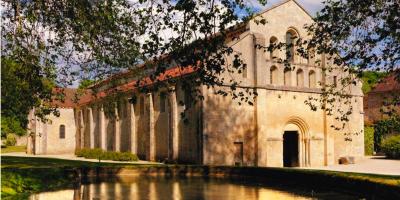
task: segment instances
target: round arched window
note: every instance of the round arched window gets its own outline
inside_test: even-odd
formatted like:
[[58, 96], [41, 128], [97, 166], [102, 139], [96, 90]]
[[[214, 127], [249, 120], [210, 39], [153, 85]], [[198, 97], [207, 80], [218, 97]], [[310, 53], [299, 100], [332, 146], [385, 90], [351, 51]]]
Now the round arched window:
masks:
[[59, 130], [59, 137], [60, 139], [64, 139], [65, 137], [65, 125], [60, 125]]

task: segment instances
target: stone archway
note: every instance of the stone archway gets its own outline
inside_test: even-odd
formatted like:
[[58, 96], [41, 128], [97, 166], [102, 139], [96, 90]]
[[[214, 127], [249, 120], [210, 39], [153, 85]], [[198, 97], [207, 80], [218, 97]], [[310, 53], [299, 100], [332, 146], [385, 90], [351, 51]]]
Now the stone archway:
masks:
[[283, 166], [286, 167], [298, 167], [299, 165], [299, 135], [298, 131], [286, 131], [286, 129], [283, 135]]
[[[290, 117], [287, 121], [283, 131], [281, 132], [283, 133], [282, 138], [285, 139], [285, 134], [287, 141], [290, 137], [292, 141], [294, 137], [295, 138], [297, 137], [293, 136], [289, 136], [289, 134], [297, 134], [298, 146], [297, 144], [298, 152], [298, 162], [297, 166], [303, 167], [307, 167], [310, 166], [310, 143], [309, 128], [306, 122], [302, 119], [298, 117]], [[286, 148], [286, 154], [288, 150]]]

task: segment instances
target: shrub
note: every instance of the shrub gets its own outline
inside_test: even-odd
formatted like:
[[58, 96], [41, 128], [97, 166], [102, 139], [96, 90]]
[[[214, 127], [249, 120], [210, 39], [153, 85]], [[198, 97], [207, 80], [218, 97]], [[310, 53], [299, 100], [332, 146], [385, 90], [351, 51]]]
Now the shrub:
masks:
[[12, 134], [8, 134], [6, 138], [6, 140], [4, 144], [6, 145], [4, 146], [15, 146], [16, 144], [16, 139], [14, 135]]
[[86, 148], [82, 148], [84, 149], [76, 150], [75, 154], [79, 157], [82, 157], [90, 159], [97, 159], [101, 158], [102, 155], [104, 151], [103, 150], [99, 148], [92, 149]]
[[138, 159], [138, 157], [136, 155], [129, 152], [117, 152], [105, 151], [99, 148], [92, 149], [84, 148], [83, 149], [77, 150], [76, 149], [75, 155], [79, 157], [83, 157], [89, 159], [109, 160], [118, 161], [137, 161]]
[[387, 137], [387, 138], [383, 140], [381, 147], [382, 150], [388, 158], [400, 159], [400, 135], [395, 135], [393, 136]]
[[365, 151], [365, 155], [373, 155], [374, 151], [374, 128], [369, 126], [366, 126], [364, 129], [364, 133]]
[[376, 152], [380, 152], [382, 151], [381, 146], [382, 140], [384, 140], [386, 136], [388, 136], [394, 134], [400, 134], [400, 116], [397, 115], [393, 116], [393, 117], [379, 121], [374, 125], [374, 147]]
[[138, 159], [138, 157], [136, 155], [129, 152], [104, 152], [103, 156], [102, 157], [103, 160], [123, 161], [137, 161]]

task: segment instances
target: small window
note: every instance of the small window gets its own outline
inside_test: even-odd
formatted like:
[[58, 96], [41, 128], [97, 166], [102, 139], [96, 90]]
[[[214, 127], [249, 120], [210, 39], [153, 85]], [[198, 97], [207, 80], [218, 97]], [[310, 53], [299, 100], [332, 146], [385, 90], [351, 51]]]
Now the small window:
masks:
[[297, 32], [292, 29], [290, 29], [286, 34], [286, 41], [287, 49], [286, 47], [287, 60], [290, 62], [294, 62], [295, 60], [295, 47], [296, 41], [299, 36], [298, 36]]
[[65, 139], [65, 125], [60, 125], [59, 130], [59, 138], [61, 139]]
[[302, 69], [298, 69], [296, 75], [296, 85], [299, 87], [304, 87], [304, 74]]
[[315, 50], [313, 48], [309, 48], [308, 51], [308, 60], [307, 58], [308, 65], [310, 65], [314, 66], [315, 64]]
[[163, 113], [166, 111], [166, 95], [163, 91], [161, 94], [160, 92], [160, 112]]
[[286, 86], [290, 86], [291, 84], [291, 69], [288, 67], [287, 66], [284, 70], [284, 85]]
[[243, 65], [243, 73], [242, 71], [243, 75], [243, 78], [247, 78], [247, 66], [245, 65]]
[[234, 142], [234, 164], [235, 166], [239, 166], [243, 165], [243, 142]]
[[192, 95], [190, 90], [185, 90], [184, 102], [186, 107], [186, 109], [190, 108], [193, 103], [193, 100]]
[[278, 82], [278, 70], [276, 66], [272, 66], [270, 69], [270, 84], [276, 85]]
[[277, 56], [277, 51], [276, 47], [277, 43], [277, 38], [273, 36], [273, 37], [270, 38], [270, 48], [269, 46], [270, 50], [269, 48], [270, 54], [270, 60], [275, 60]]
[[314, 71], [312, 70], [310, 71], [309, 72], [309, 80], [308, 84], [309, 88], [315, 88], [316, 86], [316, 75]]
[[144, 98], [142, 95], [140, 98], [140, 109], [139, 107], [140, 111], [140, 115], [144, 115], [145, 111], [144, 110], [145, 108], [144, 103], [145, 105]]
[[337, 84], [337, 76], [333, 76], [333, 84], [336, 88]]

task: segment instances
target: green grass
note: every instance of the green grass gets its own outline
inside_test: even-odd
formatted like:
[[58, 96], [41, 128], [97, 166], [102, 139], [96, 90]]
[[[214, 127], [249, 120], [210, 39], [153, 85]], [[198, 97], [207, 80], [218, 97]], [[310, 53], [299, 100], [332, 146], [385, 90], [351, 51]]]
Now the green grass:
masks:
[[118, 167], [141, 166], [153, 166], [158, 164], [147, 164], [121, 163], [114, 163], [92, 162], [80, 161], [68, 160], [52, 158], [45, 158], [25, 157], [3, 156], [1, 158], [2, 163], [1, 164], [1, 169], [8, 168], [16, 169], [39, 168], [50, 168], [83, 167]]
[[364, 129], [364, 135], [365, 151], [365, 155], [373, 155], [374, 151], [374, 127], [370, 126], [365, 126]]
[[26, 146], [8, 146], [4, 148], [1, 148], [1, 153], [5, 153], [18, 152], [25, 152], [26, 150]]

